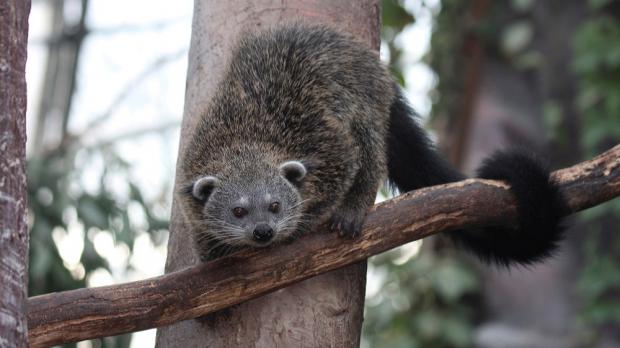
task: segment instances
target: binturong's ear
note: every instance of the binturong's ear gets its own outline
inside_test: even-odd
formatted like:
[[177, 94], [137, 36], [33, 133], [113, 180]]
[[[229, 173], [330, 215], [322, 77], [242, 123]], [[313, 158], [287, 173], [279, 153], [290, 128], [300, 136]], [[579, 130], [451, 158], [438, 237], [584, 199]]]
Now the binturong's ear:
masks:
[[219, 181], [216, 177], [212, 176], [205, 176], [198, 179], [193, 183], [191, 193], [196, 199], [204, 202], [207, 201], [213, 190], [217, 185]]
[[279, 166], [279, 169], [282, 175], [290, 182], [294, 184], [299, 184], [304, 177], [307, 173], [306, 166], [302, 162], [298, 161], [286, 161]]

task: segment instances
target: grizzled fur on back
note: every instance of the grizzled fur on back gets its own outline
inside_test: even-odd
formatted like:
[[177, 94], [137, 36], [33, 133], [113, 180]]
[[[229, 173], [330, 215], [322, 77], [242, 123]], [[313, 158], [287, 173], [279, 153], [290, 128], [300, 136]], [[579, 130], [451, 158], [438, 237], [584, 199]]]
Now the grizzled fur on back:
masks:
[[[205, 114], [200, 119], [181, 161], [182, 182], [189, 187], [194, 180], [204, 175], [214, 175], [222, 181], [259, 183], [276, 174], [278, 165], [288, 160], [300, 160], [309, 171], [297, 188], [300, 196], [304, 227], [309, 228], [327, 220], [335, 210], [341, 207], [346, 211], [367, 209], [373, 202], [380, 182], [384, 179], [386, 164], [384, 148], [390, 107], [394, 91], [393, 83], [387, 71], [379, 62], [377, 54], [348, 36], [323, 27], [295, 25], [264, 31], [255, 35], [244, 36], [234, 51], [229, 65]], [[204, 205], [189, 195], [181, 195], [180, 199], [196, 241], [210, 233], [208, 224], [201, 223]], [[211, 246], [198, 243], [197, 248], [203, 259], [209, 258], [205, 253]], [[351, 191], [350, 195], [356, 197], [345, 202], [345, 196]], [[344, 203], [351, 203], [351, 207], [343, 207]], [[362, 185], [372, 186], [363, 190]], [[360, 215], [355, 211], [350, 215]]]
[[[204, 115], [200, 119], [180, 160], [180, 180], [185, 189], [178, 197], [193, 236], [196, 250], [203, 261], [242, 247], [264, 247], [272, 243], [290, 240], [326, 221], [330, 230], [352, 238], [360, 233], [367, 210], [373, 203], [378, 188], [388, 174], [390, 182], [402, 192], [465, 178], [439, 156], [423, 130], [414, 120], [415, 115], [398, 87], [375, 53], [350, 36], [326, 27], [295, 24], [244, 35], [234, 50], [229, 64]], [[480, 177], [507, 181], [518, 203], [519, 226], [458, 231], [449, 235], [485, 260], [502, 264], [530, 264], [552, 254], [562, 237], [561, 217], [567, 212], [557, 186], [549, 180], [549, 171], [528, 153], [498, 152], [483, 164]]]

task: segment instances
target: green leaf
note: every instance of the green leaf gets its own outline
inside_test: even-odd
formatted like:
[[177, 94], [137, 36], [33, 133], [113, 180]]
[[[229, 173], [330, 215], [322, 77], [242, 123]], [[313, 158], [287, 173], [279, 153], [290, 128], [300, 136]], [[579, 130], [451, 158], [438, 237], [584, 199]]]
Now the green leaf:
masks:
[[602, 8], [608, 4], [612, 2], [612, 0], [588, 0], [588, 3], [591, 9], [596, 10], [598, 10]]
[[398, 31], [401, 31], [406, 25], [410, 24], [414, 21], [414, 17], [408, 12], [405, 9], [401, 2], [397, 0], [382, 0], [381, 4], [382, 8], [382, 25], [385, 27], [392, 27]]
[[503, 33], [501, 40], [501, 46], [504, 53], [511, 56], [525, 49], [532, 40], [533, 34], [533, 28], [531, 23], [527, 21], [518, 21], [507, 26]]
[[100, 201], [95, 198], [91, 196], [86, 195], [81, 197], [78, 201], [77, 211], [79, 217], [84, 223], [85, 229], [89, 229], [91, 227], [96, 227], [100, 229], [105, 230], [110, 227], [108, 217], [105, 210], [100, 206]]
[[461, 297], [466, 294], [477, 290], [477, 279], [470, 270], [460, 266], [454, 262], [446, 262], [433, 272], [433, 279], [434, 287], [440, 296], [447, 301], [452, 302], [456, 301]]

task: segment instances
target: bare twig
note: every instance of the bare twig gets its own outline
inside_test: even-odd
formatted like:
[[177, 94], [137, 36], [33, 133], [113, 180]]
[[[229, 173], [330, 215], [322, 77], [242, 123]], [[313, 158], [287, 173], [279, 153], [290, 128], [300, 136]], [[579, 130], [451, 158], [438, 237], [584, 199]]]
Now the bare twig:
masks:
[[131, 140], [144, 135], [156, 133], [162, 133], [180, 127], [181, 123], [180, 121], [169, 121], [148, 127], [132, 130], [118, 134], [112, 137], [98, 140], [80, 143], [77, 147], [80, 149], [88, 149], [101, 148], [112, 145], [124, 140]]
[[183, 24], [191, 18], [191, 14], [186, 14], [188, 15], [184, 15], [172, 18], [168, 18], [163, 20], [142, 24], [134, 24], [120, 25], [109, 27], [100, 27], [92, 28], [91, 31], [93, 35], [112, 35], [121, 34], [125, 35], [129, 33], [135, 32], [139, 32], [154, 31], [161, 30], [173, 25], [179, 24]]

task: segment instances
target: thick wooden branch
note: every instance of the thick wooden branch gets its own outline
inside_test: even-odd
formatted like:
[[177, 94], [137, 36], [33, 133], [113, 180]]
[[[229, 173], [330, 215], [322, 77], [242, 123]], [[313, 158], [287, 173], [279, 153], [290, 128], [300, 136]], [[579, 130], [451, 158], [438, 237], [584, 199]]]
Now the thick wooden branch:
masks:
[[[39, 296], [29, 299], [28, 308], [29, 339], [32, 346], [45, 346], [148, 329], [209, 314], [322, 273], [355, 263], [408, 242], [440, 232], [474, 226], [510, 224], [515, 221], [516, 210], [513, 198], [505, 184], [495, 181], [471, 179], [464, 181], [410, 192], [375, 206], [369, 213], [361, 239], [343, 241], [334, 234], [318, 233], [304, 237], [291, 244], [270, 249], [245, 252], [162, 276], [141, 281], [106, 287], [82, 289]], [[602, 203], [620, 195], [620, 144], [594, 159], [553, 173], [553, 179], [559, 184], [573, 213]]]

